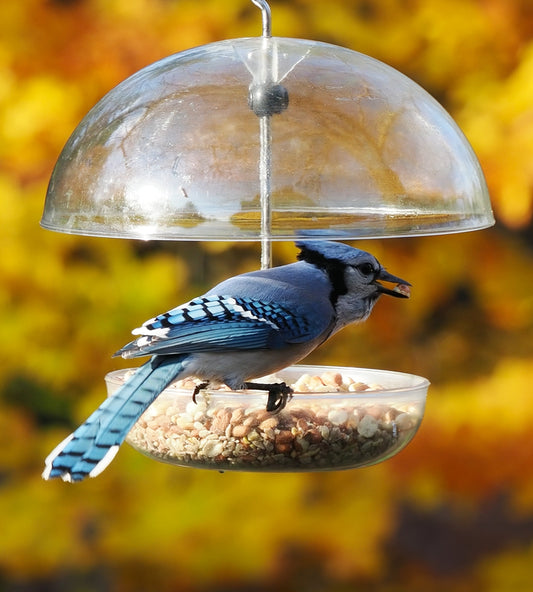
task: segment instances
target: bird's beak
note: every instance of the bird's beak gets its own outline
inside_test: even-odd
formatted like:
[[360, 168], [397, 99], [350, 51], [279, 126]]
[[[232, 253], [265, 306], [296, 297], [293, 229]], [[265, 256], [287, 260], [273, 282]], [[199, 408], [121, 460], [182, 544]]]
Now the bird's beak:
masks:
[[410, 298], [410, 283], [389, 273], [385, 270], [381, 269], [376, 279], [377, 280], [388, 282], [397, 284], [394, 288], [390, 289], [375, 281], [378, 288], [378, 292], [381, 293], [400, 298]]

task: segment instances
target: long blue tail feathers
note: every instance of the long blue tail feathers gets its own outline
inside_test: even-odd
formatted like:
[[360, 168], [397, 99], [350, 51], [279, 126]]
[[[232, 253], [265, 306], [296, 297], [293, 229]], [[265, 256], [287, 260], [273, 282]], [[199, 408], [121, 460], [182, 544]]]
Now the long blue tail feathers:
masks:
[[96, 477], [110, 464], [133, 425], [158, 395], [176, 378], [183, 368], [183, 362], [186, 356], [176, 356], [168, 357], [154, 356], [151, 360], [139, 368], [131, 378], [112, 396], [106, 399], [88, 419], [53, 450], [45, 460], [45, 468], [42, 475], [44, 479], [60, 478], [69, 482], [80, 481], [87, 477]]

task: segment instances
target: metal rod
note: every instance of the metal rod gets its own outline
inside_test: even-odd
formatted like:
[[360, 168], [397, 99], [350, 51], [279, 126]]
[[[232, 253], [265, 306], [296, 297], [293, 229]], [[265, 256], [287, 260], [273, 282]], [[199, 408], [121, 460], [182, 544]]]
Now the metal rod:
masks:
[[265, 0], [251, 0], [257, 7], [261, 9], [262, 13], [262, 17], [263, 29], [262, 35], [265, 37], [271, 37], [271, 12], [270, 7]]
[[272, 266], [271, 222], [272, 215], [271, 210], [271, 115], [265, 115], [259, 118], [260, 124], [260, 150], [259, 169], [260, 191], [261, 221], [261, 269], [266, 269]]
[[[271, 162], [272, 158], [271, 147], [271, 113], [262, 113], [259, 117], [260, 125], [260, 144], [259, 167], [260, 195], [261, 221], [261, 269], [266, 269], [272, 266], [271, 221], [272, 217], [271, 208]], [[252, 0], [253, 4], [260, 8], [262, 12], [262, 31], [263, 41], [260, 83], [265, 88], [272, 84], [271, 29], [271, 8], [265, 0]]]

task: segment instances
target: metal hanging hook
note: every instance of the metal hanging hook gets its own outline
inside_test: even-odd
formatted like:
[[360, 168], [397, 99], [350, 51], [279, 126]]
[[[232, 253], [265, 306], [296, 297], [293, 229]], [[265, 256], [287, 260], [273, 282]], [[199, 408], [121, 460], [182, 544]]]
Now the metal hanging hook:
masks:
[[262, 25], [263, 29], [262, 33], [263, 37], [267, 37], [268, 38], [272, 36], [271, 29], [272, 22], [271, 21], [271, 12], [269, 4], [264, 0], [251, 0], [254, 5], [261, 9], [262, 13]]

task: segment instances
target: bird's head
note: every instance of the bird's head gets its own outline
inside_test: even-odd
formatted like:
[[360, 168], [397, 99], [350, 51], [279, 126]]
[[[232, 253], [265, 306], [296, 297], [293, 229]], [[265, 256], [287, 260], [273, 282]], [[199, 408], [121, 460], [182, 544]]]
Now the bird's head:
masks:
[[[297, 259], [313, 265], [320, 269], [328, 275], [332, 287], [330, 297], [340, 323], [343, 326], [351, 322], [365, 320], [380, 296], [385, 294], [399, 298], [410, 298], [410, 283], [386, 271], [372, 254], [341, 243], [317, 240], [302, 240], [295, 243], [297, 247], [301, 249]], [[385, 286], [381, 282], [396, 284], [393, 288]]]

